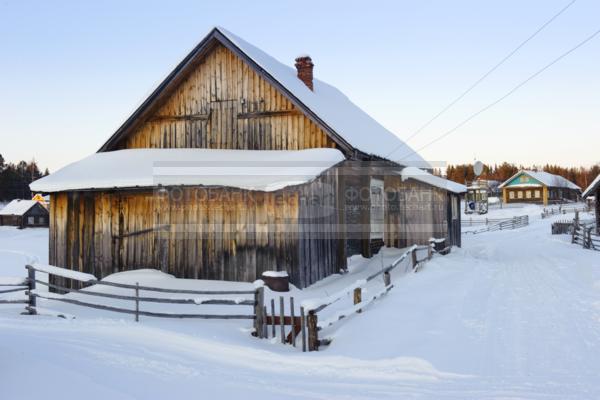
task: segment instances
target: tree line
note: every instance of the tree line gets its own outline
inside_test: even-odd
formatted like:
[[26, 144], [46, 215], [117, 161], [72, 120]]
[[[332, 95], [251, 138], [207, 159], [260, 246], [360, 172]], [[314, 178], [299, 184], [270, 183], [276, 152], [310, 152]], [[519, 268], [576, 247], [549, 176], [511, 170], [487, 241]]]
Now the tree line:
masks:
[[[542, 166], [525, 167], [520, 165], [505, 162], [499, 165], [485, 165], [480, 179], [493, 180], [504, 182], [519, 171], [525, 169], [525, 170], [544, 171], [552, 174], [559, 175], [580, 186], [584, 190], [600, 173], [600, 163], [589, 168], [583, 167], [565, 167], [549, 164]], [[473, 164], [458, 164], [456, 165], [448, 165], [446, 171], [447, 179], [461, 183], [470, 182], [476, 179], [473, 168]]]
[[7, 163], [0, 153], [0, 202], [8, 202], [14, 199], [32, 199], [32, 193], [29, 188], [29, 184], [33, 181], [49, 174], [47, 167], [42, 174], [35, 160], [29, 162], [25, 161], [20, 161], [17, 163]]

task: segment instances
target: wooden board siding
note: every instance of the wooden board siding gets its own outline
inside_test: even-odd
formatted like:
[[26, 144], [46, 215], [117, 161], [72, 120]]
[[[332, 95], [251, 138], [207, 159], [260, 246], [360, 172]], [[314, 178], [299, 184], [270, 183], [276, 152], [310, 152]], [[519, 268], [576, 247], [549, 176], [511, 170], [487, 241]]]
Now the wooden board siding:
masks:
[[384, 242], [386, 246], [402, 248], [415, 244], [422, 245], [428, 244], [430, 238], [449, 238], [447, 218], [448, 203], [446, 191], [411, 180], [403, 182], [399, 176], [386, 175], [385, 180], [386, 202], [386, 213], [385, 217], [386, 225]]
[[145, 268], [158, 269], [177, 277], [254, 282], [265, 270], [283, 270], [289, 273], [292, 283], [304, 287], [346, 267], [346, 258], [342, 246], [343, 240], [334, 229], [340, 218], [335, 205], [337, 201], [337, 173], [332, 171], [307, 185], [267, 193], [224, 188], [172, 188], [167, 191], [73, 192], [52, 194], [50, 229], [50, 264], [93, 274], [100, 279], [114, 272]]
[[247, 63], [219, 43], [177, 88], [159, 108], [157, 112], [146, 120], [141, 127], [133, 132], [119, 144], [117, 148], [200, 148], [223, 149], [279, 150], [297, 150], [324, 147], [336, 147], [330, 137], [308, 118], [299, 112], [295, 106], [275, 88], [249, 67]]

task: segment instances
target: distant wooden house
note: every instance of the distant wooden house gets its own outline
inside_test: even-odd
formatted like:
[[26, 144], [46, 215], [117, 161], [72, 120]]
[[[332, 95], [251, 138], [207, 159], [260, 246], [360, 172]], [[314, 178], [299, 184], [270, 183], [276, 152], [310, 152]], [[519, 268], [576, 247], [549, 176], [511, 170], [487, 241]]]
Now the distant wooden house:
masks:
[[588, 200], [591, 198], [595, 198], [593, 203], [595, 207], [596, 222], [596, 226], [598, 234], [600, 234], [600, 200], [599, 202], [600, 196], [600, 174], [584, 192], [582, 196], [584, 199]]
[[[347, 258], [358, 253], [369, 258], [382, 246], [405, 247], [414, 244], [427, 244], [430, 238], [446, 238], [449, 245], [460, 245], [460, 195], [466, 187], [434, 176], [420, 168], [431, 168], [422, 158], [333, 87], [313, 78], [313, 62], [308, 56], [297, 57], [294, 70], [222, 28], [214, 28], [96, 153], [31, 184], [32, 190], [51, 194], [50, 219], [50, 264], [92, 273], [101, 278], [116, 271], [152, 267], [179, 277], [252, 281], [268, 270], [287, 271], [293, 284], [303, 288], [329, 275], [347, 268]], [[401, 159], [394, 161], [393, 151], [400, 150]]]
[[506, 203], [532, 203], [545, 205], [570, 201], [579, 201], [581, 194], [581, 188], [563, 177], [545, 172], [521, 170], [499, 186], [502, 190], [503, 194], [503, 201]]
[[6, 205], [4, 208], [0, 209], [0, 225], [16, 226], [20, 228], [31, 227], [47, 227], [49, 224], [49, 213], [47, 209], [37, 201], [33, 200], [25, 200], [15, 199]]

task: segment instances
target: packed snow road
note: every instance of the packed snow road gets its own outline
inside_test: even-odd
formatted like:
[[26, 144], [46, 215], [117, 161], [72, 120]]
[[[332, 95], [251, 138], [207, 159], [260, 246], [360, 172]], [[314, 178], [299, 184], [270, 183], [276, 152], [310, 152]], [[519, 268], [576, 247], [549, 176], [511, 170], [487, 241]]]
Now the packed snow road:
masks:
[[[445, 257], [436, 257], [418, 273], [395, 277], [395, 288], [385, 297], [369, 306], [363, 313], [340, 323], [331, 346], [318, 353], [302, 354], [288, 346], [250, 338], [247, 323], [233, 322], [143, 320], [141, 324], [82, 311], [76, 320], [19, 316], [17, 307], [0, 307], [0, 398], [23, 399], [39, 397], [71, 399], [81, 398], [148, 399], [199, 396], [210, 398], [243, 398], [384, 399], [600, 399], [600, 254], [571, 245], [567, 236], [550, 236], [550, 220], [541, 220], [532, 213], [531, 226], [518, 230], [464, 236], [464, 246]], [[15, 253], [0, 254], [0, 276], [3, 259], [10, 263], [19, 251], [44, 257], [44, 251], [18, 247], [28, 241], [14, 240], [9, 229], [0, 231], [1, 248], [13, 245]]]

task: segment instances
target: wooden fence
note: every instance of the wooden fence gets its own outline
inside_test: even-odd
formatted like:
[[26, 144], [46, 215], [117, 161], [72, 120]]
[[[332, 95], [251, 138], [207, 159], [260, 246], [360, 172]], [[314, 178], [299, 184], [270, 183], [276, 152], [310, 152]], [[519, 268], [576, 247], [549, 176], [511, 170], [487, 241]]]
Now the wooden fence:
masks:
[[[97, 280], [93, 275], [41, 264], [27, 265], [28, 278], [0, 278], [0, 286], [13, 288], [0, 291], [0, 294], [23, 291], [28, 299], [14, 300], [0, 300], [0, 304], [26, 303], [27, 314], [34, 315], [38, 314], [37, 299], [62, 302], [79, 306], [132, 315], [138, 323], [140, 316], [164, 318], [231, 319], [246, 319], [254, 321], [253, 337], [266, 338], [280, 336], [281, 343], [296, 346], [300, 338], [302, 351], [315, 351], [332, 341], [328, 338], [319, 338], [320, 331], [335, 324], [354, 313], [361, 313], [364, 308], [373, 301], [389, 292], [393, 287], [390, 272], [408, 260], [406, 271], [419, 271], [427, 260], [431, 259], [434, 253], [447, 254], [449, 249], [442, 240], [433, 240], [429, 246], [412, 246], [391, 264], [333, 295], [323, 299], [315, 299], [302, 302], [299, 315], [295, 315], [294, 297], [289, 298], [289, 314], [286, 315], [286, 299], [279, 297], [279, 311], [275, 310], [275, 299], [271, 299], [269, 311], [264, 300], [264, 287], [258, 287], [253, 290], [237, 291], [232, 290], [212, 291], [163, 288], [127, 284]], [[190, 304], [198, 305], [252, 306], [253, 313], [245, 314], [192, 314], [170, 313], [140, 310], [140, 305], [144, 303]], [[56, 293], [37, 291], [37, 285], [42, 285], [65, 294], [72, 293], [85, 296], [131, 301], [132, 309], [90, 302]], [[142, 296], [139, 291], [177, 294], [209, 296], [240, 295], [252, 295], [249, 299], [198, 298], [171, 298]], [[86, 287], [82, 289], [73, 289], [40, 280], [35, 274], [43, 273], [80, 282]], [[343, 299], [352, 299], [352, 307], [336, 313], [333, 317], [319, 321], [319, 314], [332, 305]], [[97, 285], [131, 290], [133, 294], [129, 295], [89, 291], [90, 287]], [[363, 290], [367, 284], [379, 277], [383, 277], [383, 288], [374, 294], [364, 297]], [[424, 257], [418, 254], [425, 253]]]
[[594, 224], [575, 224], [572, 235], [572, 243], [581, 245], [585, 249], [589, 249], [593, 250], [600, 251], [600, 235], [595, 234], [596, 228]]
[[563, 206], [548, 208], [544, 209], [541, 215], [542, 219], [550, 217], [556, 215], [565, 215], [571, 213], [590, 212], [591, 208], [586, 205], [581, 205], [579, 206]]
[[[410, 260], [410, 269], [416, 273], [427, 260], [431, 259], [434, 252], [433, 245], [425, 246], [415, 246], [410, 248], [390, 265], [355, 283], [347, 287], [335, 294], [324, 299], [320, 299], [304, 301], [301, 310], [299, 333], [301, 332], [303, 351], [317, 351], [319, 347], [332, 343], [330, 338], [319, 338], [320, 331], [335, 324], [353, 314], [360, 314], [365, 307], [373, 301], [389, 292], [393, 287], [390, 272], [395, 269], [406, 260]], [[319, 314], [332, 305], [343, 299], [349, 299], [351, 295], [353, 306], [336, 313], [331, 317], [319, 321]], [[363, 290], [367, 283], [379, 277], [383, 277], [383, 288], [374, 294], [364, 297]], [[419, 258], [418, 251], [425, 251], [427, 255], [423, 258]]]
[[504, 220], [500, 222], [488, 225], [486, 227], [472, 231], [467, 231], [463, 233], [477, 234], [486, 232], [490, 232], [504, 230], [512, 230], [524, 227], [529, 225], [529, 216], [525, 215], [526, 216], [519, 216]]
[[511, 220], [513, 218], [475, 218], [469, 217], [471, 218], [461, 218], [461, 225], [464, 227], [469, 227], [486, 225], [492, 225]]
[[[28, 273], [28, 278], [22, 279], [16, 278], [0, 278], [0, 286], [16, 286], [12, 289], [0, 291], [0, 294], [21, 291], [28, 295], [26, 300], [0, 300], [0, 304], [24, 303], [29, 314], [33, 315], [37, 314], [37, 299], [62, 302], [79, 306], [113, 312], [133, 315], [137, 323], [141, 316], [164, 318], [192, 319], [244, 319], [253, 320], [255, 329], [254, 335], [261, 337], [263, 319], [264, 287], [258, 287], [253, 290], [196, 290], [163, 288], [104, 281], [97, 280], [93, 275], [78, 272], [52, 266], [35, 264], [26, 266]], [[170, 313], [142, 310], [139, 306], [144, 303], [182, 304], [195, 305], [250, 306], [254, 312], [242, 314]], [[120, 300], [131, 301], [133, 308], [125, 308], [85, 301], [50, 292], [41, 292], [37, 290], [37, 285], [43, 285], [63, 293], [75, 293], [82, 296]], [[73, 289], [46, 282], [37, 278], [36, 273], [44, 273], [80, 282], [88, 287], [85, 289]], [[127, 295], [89, 291], [90, 286], [106, 286], [131, 290], [133, 294]], [[172, 298], [144, 296], [140, 295], [140, 291], [156, 293], [162, 293], [203, 296], [203, 298]], [[245, 299], [228, 299], [215, 296], [252, 296]]]
[[[29, 288], [29, 280], [25, 278], [0, 277], [0, 287], [4, 288], [8, 286], [8, 289], [0, 289], [0, 295], [5, 294], [12, 293], [21, 292], [25, 293]], [[0, 304], [27, 304], [29, 300], [23, 299], [4, 299], [0, 298]]]

